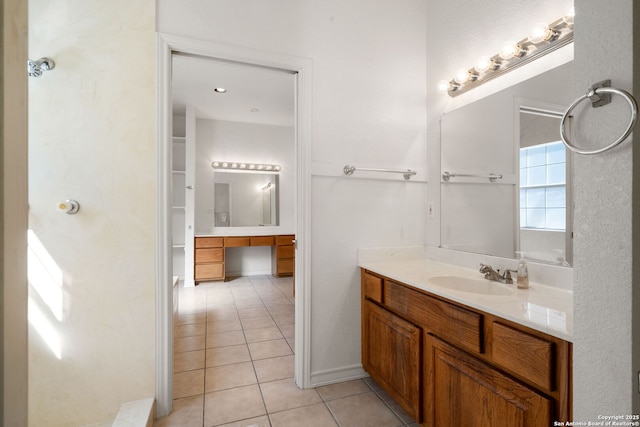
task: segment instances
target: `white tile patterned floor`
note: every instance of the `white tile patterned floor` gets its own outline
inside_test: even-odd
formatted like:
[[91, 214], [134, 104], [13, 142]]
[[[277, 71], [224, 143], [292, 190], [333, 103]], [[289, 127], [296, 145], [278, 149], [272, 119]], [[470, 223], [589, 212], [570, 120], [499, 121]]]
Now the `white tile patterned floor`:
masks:
[[291, 278], [279, 278], [263, 275], [237, 278], [228, 281], [203, 283], [193, 288], [180, 288], [177, 319], [174, 328], [174, 400], [172, 414], [155, 421], [154, 426], [207, 427], [220, 426], [231, 427], [279, 427], [296, 426], [385, 427], [418, 426], [372, 379], [356, 380], [305, 390], [298, 389], [294, 383], [294, 302]]

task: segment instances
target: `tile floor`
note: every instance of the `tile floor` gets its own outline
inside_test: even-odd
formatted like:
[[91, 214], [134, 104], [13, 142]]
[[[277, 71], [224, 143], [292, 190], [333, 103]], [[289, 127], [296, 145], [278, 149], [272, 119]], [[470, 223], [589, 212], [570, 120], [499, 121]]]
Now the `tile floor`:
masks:
[[238, 278], [225, 282], [203, 283], [194, 288], [180, 288], [174, 339], [174, 401], [172, 414], [155, 421], [154, 426], [206, 427], [219, 426], [249, 427], [324, 426], [357, 427], [418, 426], [372, 379], [357, 380], [305, 390], [298, 389], [294, 383], [294, 303], [291, 278], [276, 278], [264, 275]]

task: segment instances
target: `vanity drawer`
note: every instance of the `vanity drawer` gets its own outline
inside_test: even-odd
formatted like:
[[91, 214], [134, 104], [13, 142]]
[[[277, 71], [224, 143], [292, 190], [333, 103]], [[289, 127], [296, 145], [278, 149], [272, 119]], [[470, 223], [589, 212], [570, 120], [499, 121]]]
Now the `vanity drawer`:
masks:
[[383, 279], [377, 276], [371, 274], [367, 272], [362, 272], [362, 281], [364, 296], [370, 299], [379, 303], [382, 303], [382, 285]]
[[283, 275], [289, 275], [293, 274], [294, 270], [294, 259], [278, 259], [277, 262], [277, 269], [276, 273], [278, 276]]
[[291, 245], [293, 244], [293, 240], [295, 240], [295, 235], [277, 235], [276, 237], [275, 235], [276, 245], [280, 246], [281, 245]]
[[251, 244], [251, 238], [249, 237], [225, 237], [224, 240], [224, 246], [227, 247], [237, 247], [250, 246]]
[[388, 280], [385, 280], [384, 289], [384, 304], [413, 323], [459, 347], [477, 353], [482, 353], [482, 315], [477, 313], [446, 302]]
[[195, 264], [195, 280], [211, 280], [224, 279], [224, 263], [214, 263], [210, 264]]
[[223, 237], [195, 237], [195, 248], [206, 248], [223, 247]]
[[195, 262], [198, 263], [221, 262], [224, 260], [224, 248], [199, 248], [195, 250]]
[[275, 241], [274, 236], [253, 236], [250, 238], [250, 242], [251, 246], [273, 246]]
[[294, 249], [293, 245], [288, 245], [290, 246], [277, 246], [276, 249], [276, 255], [279, 259], [288, 258], [294, 258]]
[[555, 365], [555, 343], [494, 321], [492, 327], [492, 360], [501, 366], [528, 379], [537, 385], [551, 391], [555, 389], [554, 379]]

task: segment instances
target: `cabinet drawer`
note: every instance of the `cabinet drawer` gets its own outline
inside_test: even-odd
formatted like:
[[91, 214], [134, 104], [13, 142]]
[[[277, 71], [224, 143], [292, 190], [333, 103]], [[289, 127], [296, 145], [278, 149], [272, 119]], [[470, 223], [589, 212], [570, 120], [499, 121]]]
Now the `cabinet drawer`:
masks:
[[482, 316], [474, 312], [440, 300], [391, 281], [385, 279], [384, 290], [384, 304], [392, 309], [408, 320], [453, 344], [476, 353], [482, 353]]
[[275, 244], [279, 246], [282, 245], [291, 245], [293, 240], [295, 240], [295, 235], [277, 235], [279, 236], [275, 236]]
[[224, 240], [224, 246], [227, 247], [233, 247], [250, 246], [251, 244], [251, 238], [249, 237], [225, 237]]
[[195, 264], [195, 281], [204, 280], [215, 280], [224, 278], [224, 264], [220, 263], [214, 263], [210, 264]]
[[277, 262], [277, 275], [292, 274], [294, 270], [294, 260], [292, 259], [278, 259]]
[[280, 259], [287, 258], [294, 258], [294, 249], [293, 245], [289, 245], [287, 246], [277, 246], [276, 252], [276, 256]]
[[195, 237], [195, 248], [204, 248], [223, 247], [223, 237]]
[[253, 246], [273, 246], [275, 242], [274, 236], [252, 236], [250, 239], [250, 245]]
[[383, 291], [382, 293], [382, 278], [363, 271], [362, 275], [362, 279], [363, 291], [365, 297], [382, 304]]
[[195, 263], [199, 263], [222, 262], [224, 259], [224, 248], [199, 248], [195, 250]]
[[555, 390], [554, 377], [555, 343], [494, 321], [492, 327], [492, 360], [503, 367], [530, 380], [535, 384], [548, 390]]

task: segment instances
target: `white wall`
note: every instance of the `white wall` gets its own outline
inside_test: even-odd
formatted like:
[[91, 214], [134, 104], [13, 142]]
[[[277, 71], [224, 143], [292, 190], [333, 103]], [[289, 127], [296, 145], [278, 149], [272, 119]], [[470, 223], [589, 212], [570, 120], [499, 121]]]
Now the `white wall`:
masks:
[[230, 230], [214, 230], [214, 215], [207, 210], [214, 209], [214, 171], [211, 166], [213, 160], [279, 164], [282, 168], [279, 177], [280, 213], [280, 226], [275, 228], [269, 227], [267, 232], [283, 234], [295, 233], [295, 179], [296, 173], [294, 128], [290, 127], [203, 119], [196, 119], [196, 187], [195, 222], [197, 234], [210, 234], [217, 231], [243, 233], [242, 228]]
[[[339, 171], [346, 163], [374, 167], [425, 169], [425, 55], [426, 13], [424, 0], [404, 0], [393, 2], [378, 0], [327, 1], [301, 0], [252, 0], [244, 2], [229, 0], [193, 0], [178, 2], [158, 0], [158, 29], [162, 32], [306, 58], [313, 60], [312, 131], [312, 162], [329, 165]], [[423, 184], [316, 175], [312, 177], [311, 294], [311, 372], [313, 384], [360, 374], [360, 345], [359, 272], [356, 266], [356, 248], [368, 246], [422, 244], [425, 209]]]
[[[151, 0], [123, 1], [72, 0], [64, 3], [33, 0], [29, 2], [29, 53], [31, 57], [51, 56], [57, 67], [39, 79], [29, 79], [29, 184], [30, 226], [62, 275], [48, 281], [32, 280], [30, 297], [51, 329], [45, 334], [48, 340], [59, 338], [59, 359], [32, 323], [29, 330], [29, 423], [33, 426], [77, 426], [113, 419], [122, 402], [155, 395], [155, 355], [154, 211], [155, 205], [155, 59], [155, 2]], [[80, 213], [69, 215], [56, 211], [56, 203], [67, 198], [75, 198], [81, 203]], [[42, 286], [51, 293], [37, 291]]]
[[27, 314], [26, 235], [28, 210], [27, 191], [27, 78], [25, 67], [27, 56], [27, 3], [19, 0], [2, 1], [0, 8], [2, 38], [0, 42], [0, 118], [0, 191], [2, 195], [0, 201], [0, 257], [2, 264], [0, 268], [0, 426], [23, 426], [27, 424], [28, 413], [27, 370]]
[[[638, 209], [639, 195], [632, 173], [640, 167], [637, 141], [628, 141], [615, 150], [595, 156], [573, 156], [575, 221], [574, 263], [575, 279], [574, 413], [576, 419], [594, 419], [602, 413], [637, 414], [640, 410], [637, 373], [640, 369], [638, 325], [640, 308], [633, 287], [632, 268], [640, 265], [640, 256], [632, 244], [632, 231], [638, 236], [637, 227], [632, 227], [634, 217], [638, 221], [638, 212], [632, 209], [632, 203]], [[610, 77], [613, 87], [628, 90], [634, 89], [638, 99], [638, 80], [640, 52], [638, 46], [639, 4], [631, 0], [618, 0], [614, 4], [591, 0], [576, 1], [575, 96], [582, 94], [593, 83]], [[617, 98], [614, 104], [586, 113], [574, 128], [576, 141], [586, 148], [612, 140], [622, 132], [628, 121], [628, 107]]]

